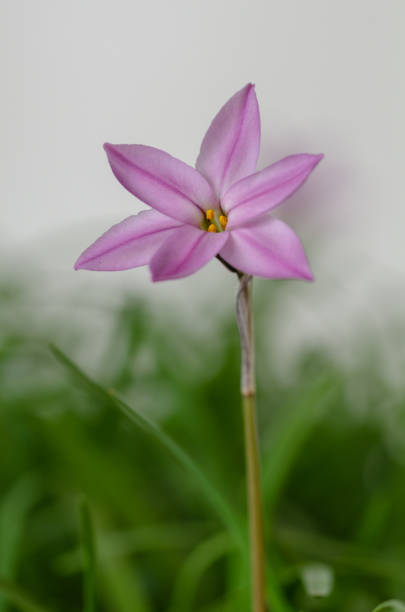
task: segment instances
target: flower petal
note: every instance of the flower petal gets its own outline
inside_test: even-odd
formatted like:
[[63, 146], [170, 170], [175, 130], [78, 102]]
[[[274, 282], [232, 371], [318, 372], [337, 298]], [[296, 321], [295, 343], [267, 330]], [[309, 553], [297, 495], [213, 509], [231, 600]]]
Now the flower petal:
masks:
[[217, 200], [208, 181], [193, 168], [183, 162], [156, 148], [142, 145], [112, 145], [107, 143], [104, 146], [113, 172], [121, 184], [134, 195], [160, 212], [184, 223], [188, 223], [199, 226], [202, 212], [208, 208], [212, 208]]
[[267, 167], [261, 171], [247, 177], [232, 185], [222, 199], [221, 204], [224, 210], [229, 216], [229, 228], [241, 225], [245, 221], [270, 211], [295, 192], [303, 183], [315, 167], [323, 157], [323, 155], [298, 154], [287, 157]]
[[254, 221], [243, 227], [230, 231], [230, 237], [224, 248], [220, 251], [220, 255], [230, 264], [237, 269], [248, 274], [269, 278], [301, 278], [307, 280], [314, 280], [302, 245], [298, 237], [290, 227], [280, 220], [270, 216], [266, 216]]
[[155, 211], [149, 210], [127, 218], [121, 222], [113, 226], [84, 251], [75, 264], [75, 269], [83, 269], [103, 271], [111, 271], [124, 270], [148, 264], [151, 258], [167, 237], [180, 223]]
[[196, 164], [196, 168], [211, 182], [218, 197], [234, 182], [254, 172], [259, 154], [260, 144], [260, 117], [257, 99], [253, 84], [248, 84], [234, 95], [220, 110], [212, 122], [203, 140]]
[[150, 263], [150, 267], [153, 281], [158, 281], [179, 278], [187, 276], [195, 272], [203, 266], [219, 252], [229, 238], [229, 232], [211, 233], [193, 227], [185, 225], [176, 229], [165, 241], [153, 257]]

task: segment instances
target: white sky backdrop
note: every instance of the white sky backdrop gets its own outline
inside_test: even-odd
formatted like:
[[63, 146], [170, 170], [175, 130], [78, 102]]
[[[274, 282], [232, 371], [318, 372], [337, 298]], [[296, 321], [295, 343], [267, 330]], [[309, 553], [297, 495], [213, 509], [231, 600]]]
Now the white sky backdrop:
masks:
[[405, 281], [404, 112], [405, 0], [141, 0], [2, 0], [0, 4], [1, 128], [0, 168], [1, 180], [1, 269], [7, 277], [24, 266], [28, 277], [35, 273], [44, 304], [57, 308], [77, 289], [78, 302], [91, 315], [95, 299], [111, 302], [123, 288], [150, 294], [158, 307], [170, 307], [181, 302], [191, 318], [197, 308], [214, 311], [218, 302], [230, 309], [234, 282], [215, 261], [193, 278], [151, 286], [147, 270], [112, 274], [73, 272], [72, 265], [80, 252], [109, 226], [142, 207], [113, 177], [102, 149], [102, 142], [135, 142], [157, 146], [193, 165], [206, 127], [222, 104], [249, 80], [255, 83], [262, 115], [262, 149], [260, 168], [290, 153], [323, 152], [326, 157], [305, 186], [279, 211], [304, 240], [317, 281], [314, 285], [297, 282], [281, 284], [285, 316], [277, 346], [295, 346], [295, 342], [315, 337], [351, 352], [355, 330], [364, 327], [387, 338], [387, 313], [394, 305], [402, 316]]

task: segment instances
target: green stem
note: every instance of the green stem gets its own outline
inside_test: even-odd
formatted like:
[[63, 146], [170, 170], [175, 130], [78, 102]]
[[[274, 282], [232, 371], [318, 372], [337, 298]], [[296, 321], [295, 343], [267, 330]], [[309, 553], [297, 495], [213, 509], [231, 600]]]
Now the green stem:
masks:
[[251, 562], [252, 566], [252, 612], [265, 612], [265, 565], [263, 541], [263, 528], [262, 507], [260, 483], [260, 474], [258, 456], [258, 444], [255, 413], [255, 400], [253, 395], [249, 396], [242, 396], [243, 400], [246, 463], [249, 517]]
[[240, 274], [240, 286], [237, 298], [237, 318], [241, 341], [242, 362], [241, 367], [241, 388], [244, 422], [246, 465], [247, 494], [249, 521], [251, 568], [252, 612], [266, 612], [264, 538], [259, 458], [258, 439], [255, 408], [255, 378], [252, 297], [251, 293], [252, 277]]

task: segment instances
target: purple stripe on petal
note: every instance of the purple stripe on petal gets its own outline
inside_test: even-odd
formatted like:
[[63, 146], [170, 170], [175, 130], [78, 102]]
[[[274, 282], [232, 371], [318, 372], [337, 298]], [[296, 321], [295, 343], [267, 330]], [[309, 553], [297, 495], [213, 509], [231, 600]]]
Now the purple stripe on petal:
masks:
[[82, 269], [102, 271], [111, 271], [124, 270], [148, 264], [151, 258], [164, 241], [176, 227], [180, 227], [180, 223], [155, 211], [143, 211], [137, 215], [129, 217], [113, 226], [84, 251], [75, 264], [75, 269]]
[[259, 154], [260, 144], [260, 117], [257, 99], [253, 84], [248, 84], [234, 95], [221, 109], [213, 120], [203, 140], [196, 164], [196, 168], [211, 182], [218, 197], [233, 183], [255, 171]]
[[307, 280], [314, 280], [301, 242], [296, 234], [290, 227], [280, 220], [270, 216], [266, 216], [254, 221], [247, 225], [229, 232], [230, 237], [220, 254], [227, 262], [237, 269], [251, 275], [269, 278], [299, 278]]
[[142, 145], [112, 145], [107, 143], [104, 146], [112, 169], [116, 177], [123, 186], [134, 195], [160, 212], [182, 222], [200, 226], [203, 211], [209, 208], [215, 208], [217, 200], [209, 183], [198, 171], [183, 162], [156, 148]]
[[187, 276], [195, 272], [205, 265], [210, 260], [217, 255], [220, 250], [225, 244], [229, 237], [229, 233], [225, 232], [215, 233], [208, 232], [189, 226], [184, 225], [173, 232], [165, 241], [153, 257], [150, 263], [150, 267], [153, 281], [159, 281], [179, 278]]
[[270, 211], [294, 193], [304, 182], [315, 167], [323, 157], [323, 155], [300, 154], [287, 157], [272, 165], [233, 184], [223, 197], [221, 203], [224, 210], [228, 215], [228, 228], [237, 227], [255, 217]]

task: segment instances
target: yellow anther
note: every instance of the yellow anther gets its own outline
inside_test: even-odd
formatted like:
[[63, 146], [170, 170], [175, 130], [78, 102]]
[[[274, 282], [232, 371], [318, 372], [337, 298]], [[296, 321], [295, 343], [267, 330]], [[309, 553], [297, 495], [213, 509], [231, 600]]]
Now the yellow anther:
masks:
[[[212, 220], [214, 217], [214, 211], [212, 209], [208, 209], [206, 212], [206, 219], [208, 220]], [[211, 231], [213, 231], [212, 229]]]
[[219, 218], [219, 221], [223, 229], [224, 228], [225, 228], [227, 224], [228, 218], [227, 220], [227, 216], [223, 215], [222, 214]]
[[217, 229], [215, 225], [214, 224], [210, 224], [208, 228], [208, 232], [215, 232], [213, 233], [217, 232]]

